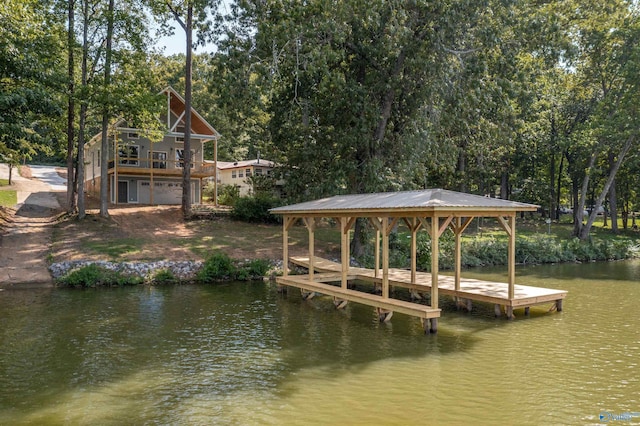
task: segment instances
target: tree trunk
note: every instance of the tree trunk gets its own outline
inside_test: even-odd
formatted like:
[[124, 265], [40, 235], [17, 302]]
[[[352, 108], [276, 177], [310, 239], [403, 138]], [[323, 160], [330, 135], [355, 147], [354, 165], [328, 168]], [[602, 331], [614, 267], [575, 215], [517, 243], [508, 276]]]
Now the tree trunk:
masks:
[[508, 171], [504, 170], [503, 170], [501, 174], [500, 196], [501, 199], [507, 200], [509, 197], [509, 175]]
[[549, 219], [558, 219], [557, 214], [557, 209], [555, 205], [555, 199], [556, 199], [554, 191], [555, 189], [554, 182], [555, 184], [555, 153], [551, 151], [549, 166], [550, 179], [549, 180]]
[[[108, 95], [111, 81], [111, 71], [112, 43], [114, 27], [114, 0], [109, 0], [109, 7], [107, 17], [107, 27], [104, 72], [103, 95], [103, 100], [102, 123], [101, 146], [101, 175], [100, 198], [100, 216], [105, 218], [109, 217], [108, 206], [108, 190], [109, 186], [108, 177], [108, 154], [109, 150], [108, 129], [110, 108], [106, 99]], [[112, 191], [117, 191], [117, 181], [113, 186]]]
[[68, 0], [68, 37], [67, 41], [68, 45], [68, 98], [67, 121], [67, 213], [73, 213], [75, 209], [74, 184], [74, 158], [73, 154], [74, 148], [74, 127], [75, 105], [74, 98], [75, 94], [74, 73], [75, 68], [74, 64], [75, 24], [75, 0]]
[[[578, 239], [585, 240], [589, 237], [590, 230], [597, 215], [597, 211], [602, 204], [603, 201], [609, 191], [614, 180], [615, 176], [631, 146], [635, 140], [636, 136], [634, 133], [627, 140], [621, 150], [615, 163], [611, 169], [608, 176], [603, 189], [597, 199], [594, 207], [590, 214], [586, 225], [582, 226], [578, 235]], [[585, 178], [586, 183], [583, 183], [583, 188], [582, 199], [580, 205], [584, 206], [584, 198], [586, 195], [586, 187], [588, 184], [588, 177], [593, 168], [595, 160], [595, 152], [591, 157], [589, 170]]]
[[[81, 100], [79, 123], [78, 140], [78, 195], [77, 201], [78, 213], [79, 219], [83, 219], [86, 215], [85, 207], [84, 182], [84, 156], [85, 134], [86, 122], [88, 106], [86, 98]], [[88, 35], [89, 5], [87, 0], [83, 5], [83, 18], [84, 18], [83, 33], [81, 71], [81, 83], [82, 89], [86, 89], [88, 82], [88, 65], [89, 45]]]
[[184, 145], [183, 185], [182, 200], [182, 209], [184, 217], [188, 217], [191, 212], [191, 186], [190, 181], [191, 153], [191, 114], [192, 92], [192, 43], [193, 9], [192, 2], [188, 2], [187, 15], [185, 28], [186, 36], [186, 51], [185, 74], [185, 122]]
[[[617, 220], [618, 220], [617, 209], [616, 179], [614, 177], [609, 190], [609, 209], [611, 221], [611, 228], [612, 232], [617, 234], [619, 232]], [[611, 151], [609, 157], [609, 164], [612, 169], [615, 165], [615, 157]], [[605, 213], [606, 216], [606, 210]]]
[[560, 208], [561, 190], [562, 174], [564, 162], [564, 155], [561, 155], [561, 159], [559, 167], [557, 180], [556, 195], [556, 203], [557, 211], [556, 216], [559, 220], [560, 216]]
[[364, 221], [367, 219], [362, 218], [358, 218], [355, 223], [353, 238], [351, 244], [351, 252], [352, 256], [357, 258], [364, 255], [364, 246], [362, 242], [363, 238], [364, 230]]

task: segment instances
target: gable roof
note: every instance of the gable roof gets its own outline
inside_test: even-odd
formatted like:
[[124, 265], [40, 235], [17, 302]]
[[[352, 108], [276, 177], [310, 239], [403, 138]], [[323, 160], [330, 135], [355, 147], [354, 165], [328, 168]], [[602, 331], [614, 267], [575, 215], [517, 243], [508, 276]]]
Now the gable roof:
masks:
[[[186, 107], [184, 98], [170, 86], [168, 86], [159, 93], [167, 95], [168, 101], [168, 110], [174, 113], [177, 117], [181, 117], [185, 112]], [[211, 135], [215, 140], [221, 136], [192, 106], [191, 110], [192, 114], [192, 120], [191, 127], [194, 132], [199, 135]]]
[[498, 213], [520, 211], [537, 211], [537, 205], [523, 203], [440, 189], [428, 189], [423, 190], [380, 193], [341, 195], [271, 209], [271, 213], [287, 215], [291, 214], [310, 215], [315, 214], [342, 215], [353, 212], [361, 213], [390, 214], [405, 212], [461, 211], [480, 211], [490, 213]]

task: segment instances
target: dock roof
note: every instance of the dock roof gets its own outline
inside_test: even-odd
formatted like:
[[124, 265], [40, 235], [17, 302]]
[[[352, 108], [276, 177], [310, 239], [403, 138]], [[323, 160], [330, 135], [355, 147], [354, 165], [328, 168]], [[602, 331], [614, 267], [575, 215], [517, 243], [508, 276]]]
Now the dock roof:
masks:
[[360, 215], [378, 214], [382, 213], [392, 215], [409, 213], [416, 214], [422, 212], [457, 212], [462, 213], [466, 212], [483, 213], [489, 216], [508, 212], [523, 211], [535, 211], [539, 206], [535, 205], [435, 188], [431, 189], [409, 191], [378, 193], [341, 195], [275, 208], [270, 211], [274, 214], [289, 215], [342, 215], [353, 213]]

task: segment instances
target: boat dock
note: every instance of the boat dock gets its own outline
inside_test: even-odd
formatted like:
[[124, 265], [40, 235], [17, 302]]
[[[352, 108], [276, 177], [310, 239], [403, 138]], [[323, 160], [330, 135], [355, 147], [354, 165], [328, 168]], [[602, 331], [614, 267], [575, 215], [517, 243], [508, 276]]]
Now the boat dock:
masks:
[[[283, 276], [276, 278], [277, 284], [300, 288], [304, 297], [308, 298], [317, 293], [333, 296], [336, 307], [341, 308], [351, 301], [375, 307], [381, 321], [387, 321], [395, 311], [419, 317], [426, 332], [436, 333], [441, 312], [438, 305], [439, 292], [450, 296], [470, 310], [474, 301], [494, 304], [496, 315], [506, 314], [507, 318], [514, 318], [513, 308], [524, 308], [527, 314], [531, 306], [553, 302], [553, 309], [560, 311], [567, 292], [515, 284], [516, 233], [516, 212], [537, 210], [538, 206], [534, 205], [439, 189], [382, 193], [341, 195], [272, 209], [271, 213], [283, 216]], [[503, 283], [461, 278], [461, 258], [462, 234], [476, 217], [493, 217], [507, 234], [507, 282]], [[350, 249], [351, 229], [369, 225], [375, 232], [375, 269], [354, 268], [350, 266]], [[340, 233], [341, 259], [339, 264], [315, 255], [315, 231], [323, 220], [330, 220]], [[390, 235], [402, 224], [411, 235], [411, 270], [389, 268]], [[454, 276], [439, 275], [439, 240], [444, 232], [452, 232], [455, 238], [454, 257]], [[301, 223], [308, 229], [308, 257], [289, 257], [289, 229]], [[418, 272], [417, 267], [417, 231], [425, 231], [430, 237], [430, 273]], [[407, 287], [415, 299], [429, 293], [429, 304], [404, 301], [391, 297], [390, 287]], [[379, 287], [379, 295], [350, 289], [348, 283], [354, 280], [361, 280]], [[307, 275], [289, 275], [289, 261], [308, 268]]]
[[[504, 312], [509, 318], [514, 318], [513, 309], [524, 308], [527, 315], [530, 307], [538, 305], [552, 304], [551, 310], [562, 311], [562, 302], [568, 293], [563, 290], [551, 289], [515, 284], [514, 289], [514, 297], [510, 299], [508, 295], [508, 283], [481, 280], [465, 278], [461, 278], [459, 291], [455, 287], [455, 280], [453, 276], [438, 275], [438, 286], [441, 294], [451, 296], [460, 304], [470, 311], [473, 301], [494, 304], [494, 309], [497, 317]], [[414, 298], [420, 298], [420, 294], [430, 294], [432, 278], [430, 273], [424, 272], [416, 272], [415, 279], [412, 283], [411, 271], [397, 268], [389, 268], [389, 285], [408, 289]], [[314, 257], [314, 269], [321, 274], [315, 276], [326, 282], [332, 272], [336, 282], [340, 280], [342, 264], [318, 257]], [[382, 280], [373, 269], [349, 267], [350, 279], [354, 279], [381, 285]], [[292, 263], [309, 269], [309, 257], [298, 256], [289, 258]], [[308, 280], [308, 275], [299, 276], [301, 281]]]

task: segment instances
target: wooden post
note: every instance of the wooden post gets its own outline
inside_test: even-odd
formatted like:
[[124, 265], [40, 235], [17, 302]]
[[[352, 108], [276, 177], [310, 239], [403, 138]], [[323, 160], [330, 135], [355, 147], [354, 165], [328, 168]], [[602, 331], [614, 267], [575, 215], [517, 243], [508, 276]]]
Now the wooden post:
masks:
[[455, 290], [458, 291], [460, 290], [461, 275], [461, 244], [462, 222], [462, 217], [456, 217], [455, 222], [455, 277]]
[[286, 215], [283, 219], [283, 275], [284, 277], [288, 276], [288, 258], [289, 260], [288, 251], [288, 232], [290, 221], [294, 220]]
[[343, 289], [347, 289], [347, 277], [350, 264], [349, 234], [349, 218], [345, 217], [340, 217], [341, 235], [341, 257], [342, 269], [341, 286]]
[[374, 260], [375, 264], [374, 277], [378, 278], [379, 274], [380, 264], [380, 230], [376, 229], [376, 243], [374, 254], [375, 252], [375, 258]]
[[515, 245], [516, 241], [515, 236], [515, 218], [515, 212], [509, 216], [509, 225], [510, 231], [509, 236], [508, 259], [508, 283], [509, 287], [508, 294], [508, 298], [513, 301], [514, 297], [515, 277]]
[[416, 283], [417, 258], [417, 232], [418, 228], [417, 223], [417, 219], [414, 217], [411, 222], [411, 283], [414, 284]]
[[311, 217], [304, 219], [306, 226], [308, 230], [309, 246], [308, 251], [309, 249], [309, 280], [313, 281], [314, 279], [315, 257], [314, 253], [315, 249], [314, 247], [315, 239], [315, 218]]
[[389, 275], [388, 277], [389, 269], [389, 245], [388, 222], [388, 218], [384, 217], [381, 221], [382, 235], [382, 298], [389, 298]]
[[218, 147], [217, 142], [217, 138], [215, 138], [214, 141], [214, 206], [218, 208], [218, 181], [217, 183], [218, 177], [218, 171], [217, 162], [218, 152], [217, 154]]
[[[431, 306], [434, 308], [438, 308], [438, 283], [439, 263], [438, 265], [439, 257], [439, 248], [438, 244], [439, 236], [439, 218], [435, 215], [431, 220], [430, 234], [431, 236], [431, 276], [432, 280], [431, 291]], [[432, 330], [435, 328], [432, 320]]]

